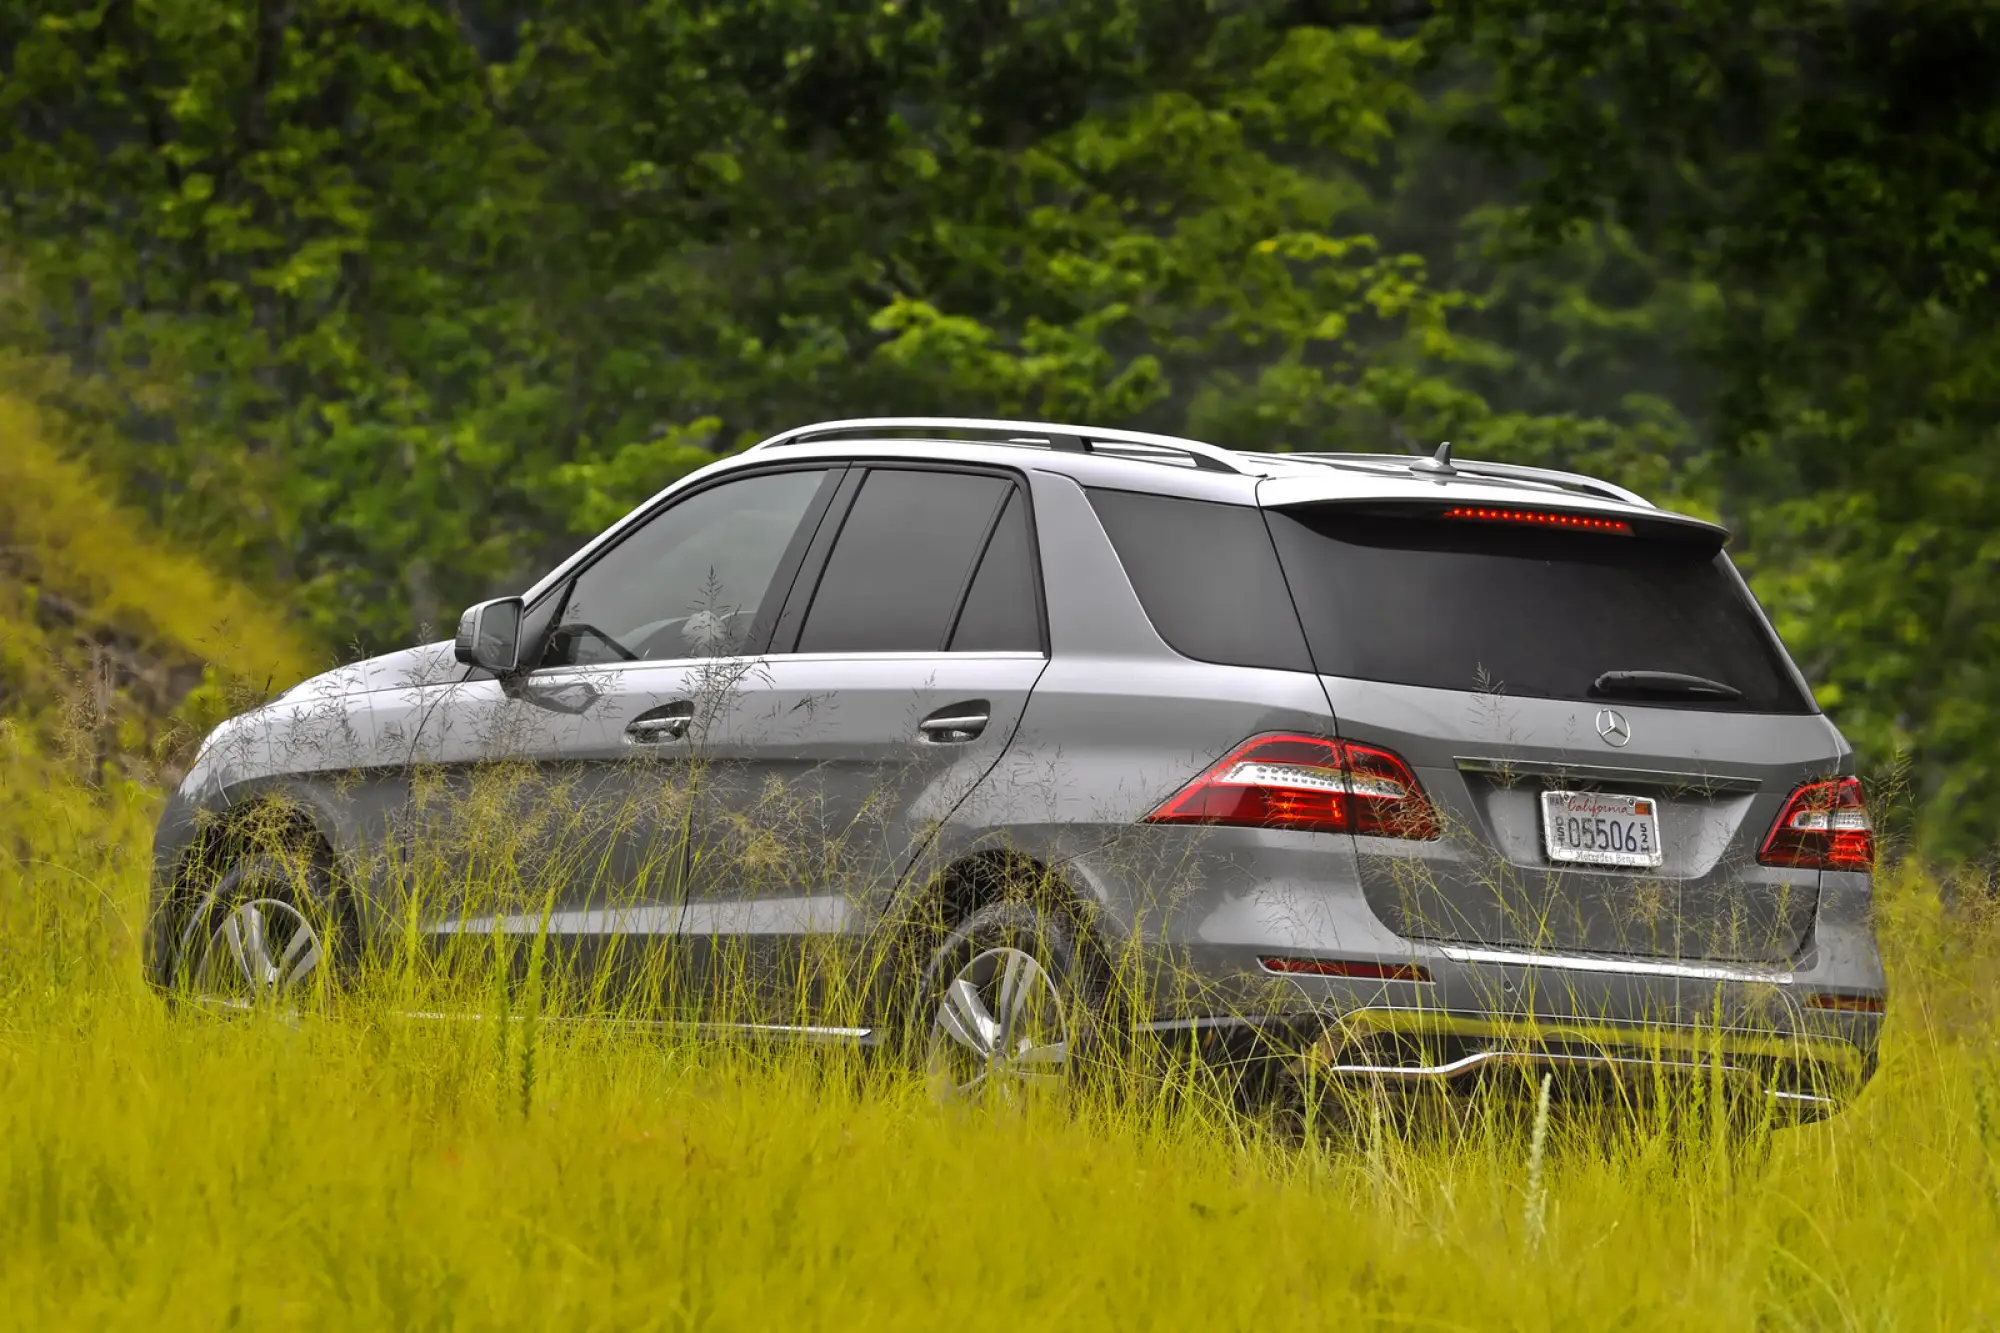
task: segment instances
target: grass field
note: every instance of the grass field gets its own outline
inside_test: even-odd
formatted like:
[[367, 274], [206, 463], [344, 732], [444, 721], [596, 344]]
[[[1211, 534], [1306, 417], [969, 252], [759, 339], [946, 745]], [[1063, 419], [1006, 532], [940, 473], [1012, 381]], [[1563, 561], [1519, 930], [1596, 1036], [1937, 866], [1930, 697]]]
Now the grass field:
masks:
[[0, 1198], [0, 1319], [20, 1327], [479, 1328], [1275, 1328], [1341, 1325], [1435, 1328], [1971, 1328], [2000, 1320], [2000, 928], [1977, 909], [1944, 906], [1934, 882], [1904, 874], [1883, 891], [1883, 925], [1896, 987], [1883, 1073], [1847, 1115], [1759, 1140], [1646, 1127], [1616, 1137], [1557, 1118], [1537, 1154], [1529, 1114], [1493, 1101], [1446, 1129], [1284, 1142], [1198, 1099], [1133, 1098], [993, 1109], [936, 1107], [913, 1079], [826, 1053], [769, 1053], [624, 1032], [480, 1022], [416, 1023], [363, 1003], [294, 1024], [170, 1014], [138, 981], [134, 942], [149, 794], [68, 790], [13, 753], [0, 797]]

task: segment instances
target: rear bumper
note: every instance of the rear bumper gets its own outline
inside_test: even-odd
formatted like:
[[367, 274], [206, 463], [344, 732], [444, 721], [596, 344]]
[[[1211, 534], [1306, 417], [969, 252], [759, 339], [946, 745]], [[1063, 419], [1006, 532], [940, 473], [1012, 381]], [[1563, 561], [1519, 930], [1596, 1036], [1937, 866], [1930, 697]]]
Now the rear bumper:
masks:
[[1513, 1074], [1525, 1092], [1545, 1072], [1584, 1084], [1605, 1100], [1634, 1104], [1695, 1085], [1769, 1102], [1778, 1121], [1803, 1122], [1833, 1114], [1853, 1100], [1875, 1071], [1874, 1054], [1842, 1039], [1739, 1031], [1623, 1026], [1539, 1020], [1500, 1022], [1482, 1016], [1374, 1007], [1319, 1019], [1298, 1015], [1190, 1020], [1149, 1025], [1158, 1035], [1191, 1034], [1203, 1054], [1215, 1063], [1242, 1066], [1279, 1063], [1327, 1082], [1405, 1089], [1432, 1087], [1462, 1094]]
[[1141, 1025], [1169, 1041], [1191, 1039], [1208, 1055], [1230, 1061], [1282, 1059], [1327, 1080], [1460, 1089], [1527, 1072], [1530, 1083], [1546, 1072], [1587, 1081], [1619, 1099], [1643, 1099], [1671, 1086], [1701, 1081], [1769, 1100], [1781, 1119], [1810, 1119], [1835, 1112], [1860, 1092], [1875, 1071], [1883, 1014], [1862, 1009], [1816, 1007], [1812, 996], [1839, 996], [1847, 1004], [1880, 1002], [1886, 994], [1878, 966], [1855, 967], [1822, 951], [1809, 966], [1769, 969], [1651, 959], [1553, 955], [1412, 942], [1375, 960], [1416, 966], [1423, 981], [1270, 974], [1253, 956], [1207, 957], [1200, 969], [1212, 977], [1226, 968], [1241, 978], [1229, 1002], [1195, 1011]]
[[[1131, 985], [1154, 1031], [1227, 1054], [1283, 1052], [1335, 1077], [1454, 1086], [1521, 1069], [1583, 1071], [1635, 1088], [1654, 1079], [1722, 1075], [1807, 1114], [1823, 1113], [1855, 1095], [1875, 1069], [1885, 980], [1873, 932], [1871, 878], [1859, 871], [1822, 874], [1811, 929], [1794, 957], [1782, 962], [1704, 960], [1399, 936], [1373, 912], [1360, 890], [1353, 862], [1331, 838], [1278, 831], [1215, 829], [1199, 842], [1161, 843], [1155, 857], [1130, 868], [1107, 857], [1081, 856], [1075, 864], [1107, 907], [1113, 954], [1137, 966]], [[1272, 970], [1264, 959], [1290, 960], [1299, 970]], [[1152, 885], [1187, 885], [1170, 895]]]
[[1722, 1028], [1614, 1025], [1540, 1019], [1505, 1020], [1413, 1010], [1365, 1009], [1340, 1016], [1308, 1049], [1314, 1065], [1326, 1077], [1420, 1084], [1465, 1082], [1511, 1069], [1586, 1074], [1630, 1095], [1644, 1096], [1670, 1084], [1719, 1079], [1731, 1087], [1768, 1098], [1791, 1115], [1809, 1116], [1830, 1113], [1852, 1099], [1874, 1070], [1871, 1056], [1841, 1037]]

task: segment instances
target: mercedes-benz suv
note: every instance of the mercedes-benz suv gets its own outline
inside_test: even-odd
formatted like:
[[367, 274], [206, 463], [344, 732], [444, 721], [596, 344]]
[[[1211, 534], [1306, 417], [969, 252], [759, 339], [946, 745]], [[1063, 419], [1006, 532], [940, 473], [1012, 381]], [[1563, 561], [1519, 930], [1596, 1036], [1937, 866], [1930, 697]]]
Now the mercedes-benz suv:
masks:
[[731, 1022], [866, 1044], [906, 1037], [948, 1082], [1061, 1077], [1094, 1044], [1148, 1032], [1207, 1051], [1276, 1050], [1331, 1077], [1454, 1084], [1494, 1069], [1576, 1067], [1614, 1080], [1713, 1070], [1796, 1114], [1832, 1109], [1872, 1073], [1886, 989], [1870, 922], [1873, 833], [1852, 758], [1726, 554], [1723, 530], [1579, 474], [1436, 457], [1239, 452], [1185, 439], [1037, 422], [894, 418], [807, 425], [708, 466], [646, 502], [524, 592], [469, 609], [456, 639], [338, 668], [217, 729], [162, 815], [147, 962], [154, 980], [223, 1004], [282, 995], [388, 939], [545, 947], [551, 969], [628, 1007], [732, 994]]

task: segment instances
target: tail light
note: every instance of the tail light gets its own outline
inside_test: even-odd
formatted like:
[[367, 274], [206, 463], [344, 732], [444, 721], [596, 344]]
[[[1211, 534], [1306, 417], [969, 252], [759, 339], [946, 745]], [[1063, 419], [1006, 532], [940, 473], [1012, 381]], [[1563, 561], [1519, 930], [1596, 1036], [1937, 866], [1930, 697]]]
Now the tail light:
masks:
[[1795, 790], [1778, 816], [1757, 858], [1761, 864], [1815, 869], [1870, 870], [1874, 863], [1874, 840], [1862, 786], [1857, 778], [1847, 777], [1804, 784]]
[[1340, 740], [1285, 734], [1255, 737], [1236, 748], [1149, 814], [1145, 822], [1250, 826], [1428, 840], [1439, 836], [1436, 815], [1415, 776], [1401, 758], [1388, 751]]

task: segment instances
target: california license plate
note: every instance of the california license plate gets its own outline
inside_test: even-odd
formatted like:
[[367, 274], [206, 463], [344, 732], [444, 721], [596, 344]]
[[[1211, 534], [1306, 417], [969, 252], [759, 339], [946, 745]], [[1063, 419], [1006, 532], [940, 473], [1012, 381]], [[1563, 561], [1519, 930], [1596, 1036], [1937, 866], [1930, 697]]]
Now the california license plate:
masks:
[[1546, 854], [1552, 863], [1570, 863], [1625, 867], [1656, 867], [1663, 864], [1655, 799], [1597, 792], [1545, 791], [1542, 795]]

